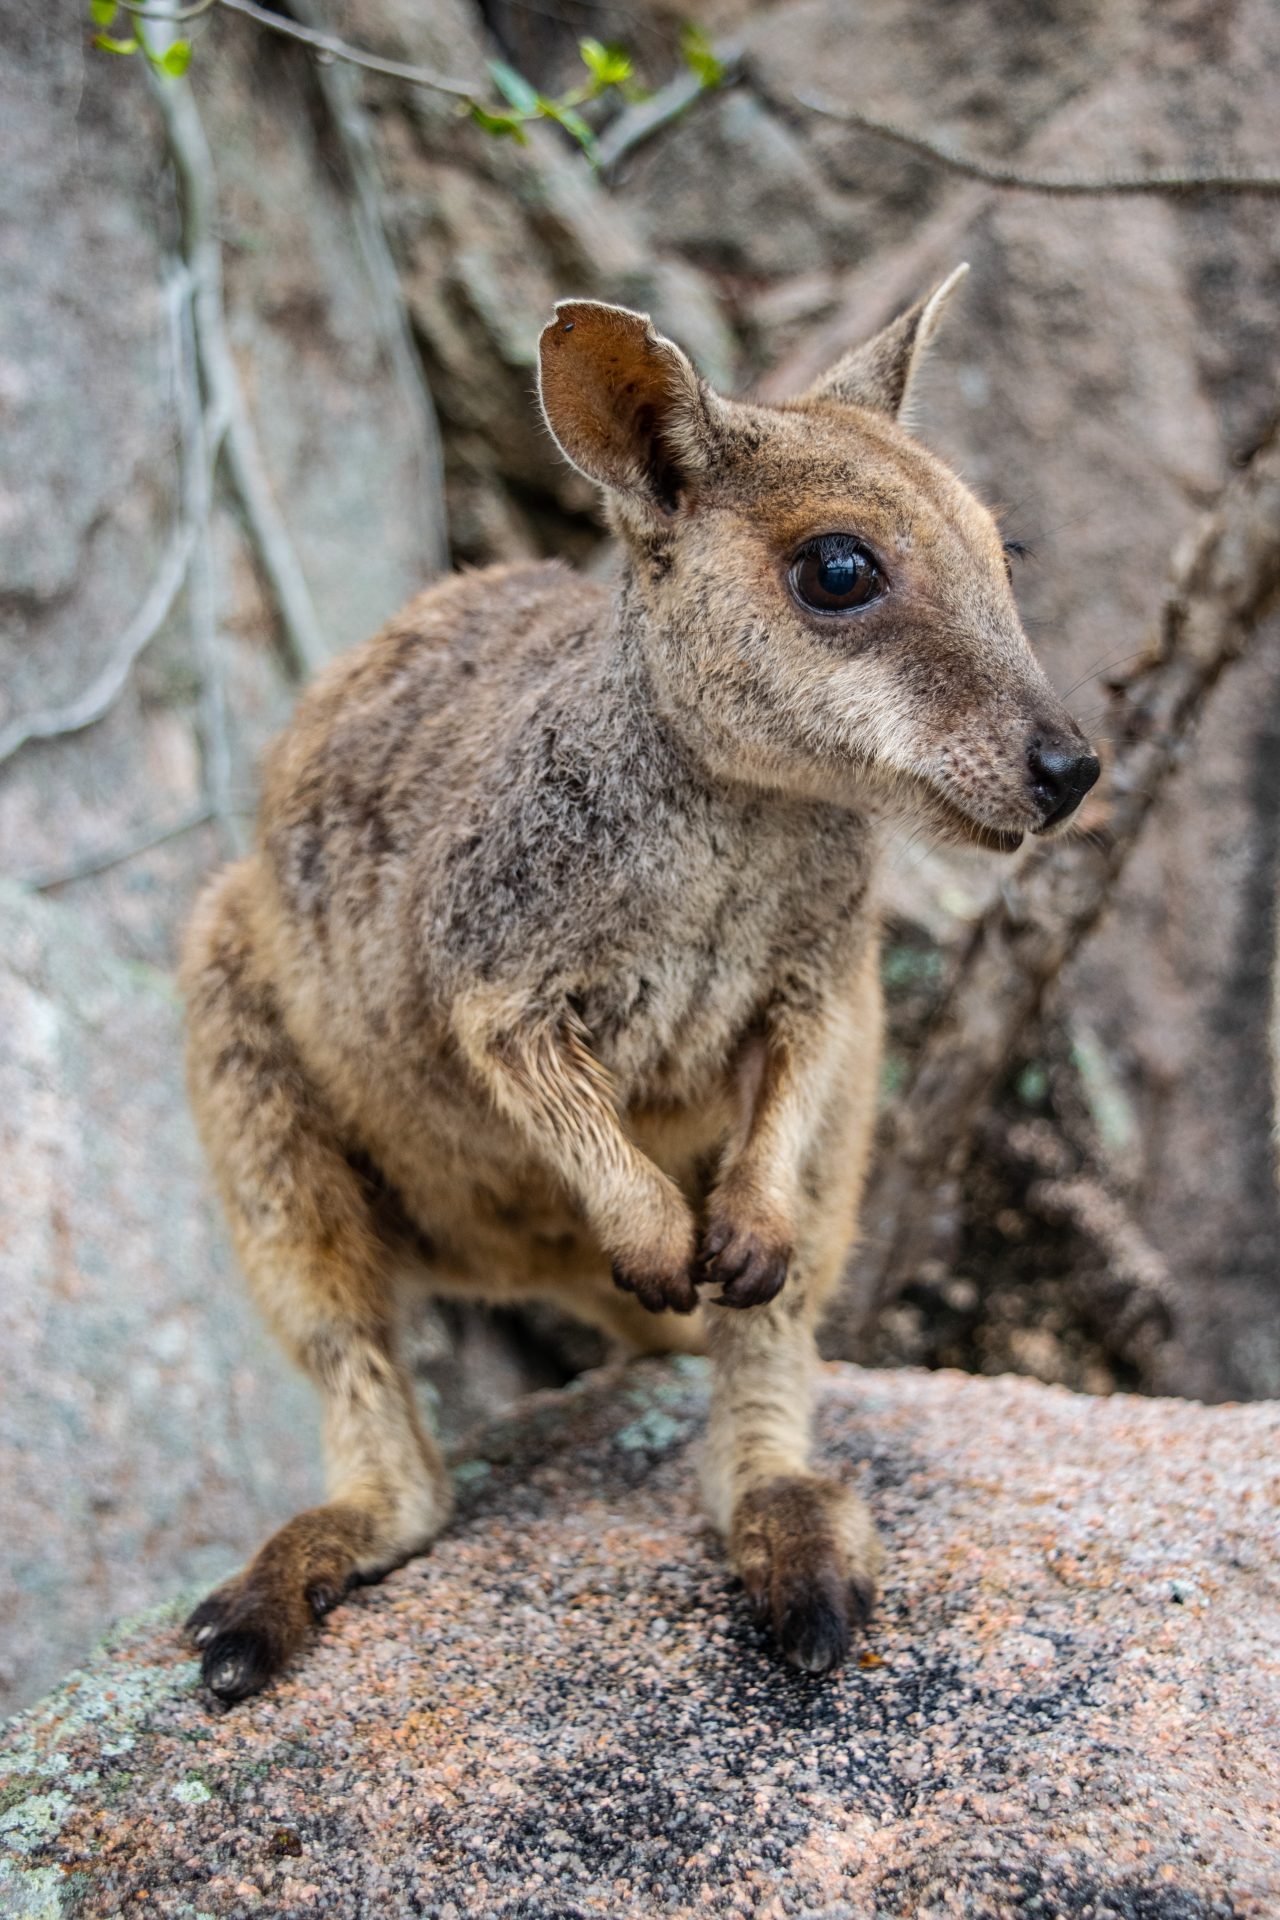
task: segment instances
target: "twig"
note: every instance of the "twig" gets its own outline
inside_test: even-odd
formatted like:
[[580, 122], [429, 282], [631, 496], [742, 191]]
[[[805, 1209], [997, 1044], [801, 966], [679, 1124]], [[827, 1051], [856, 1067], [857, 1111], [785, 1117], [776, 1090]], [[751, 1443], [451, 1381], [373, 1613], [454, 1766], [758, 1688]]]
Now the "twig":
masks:
[[43, 869], [16, 878], [18, 883], [41, 893], [98, 874], [202, 826], [213, 818], [213, 810], [208, 800], [203, 800], [170, 823], [163, 827], [145, 826], [108, 848], [85, 854], [62, 866]]
[[162, 21], [172, 25], [185, 23], [200, 17], [210, 11], [221, 0], [194, 0], [193, 4], [168, 8], [151, 6], [144, 0], [117, 0], [117, 4], [128, 13], [138, 18]]
[[1110, 1185], [1105, 1171], [1088, 1166], [1077, 1145], [1045, 1120], [1007, 1122], [995, 1114], [980, 1128], [984, 1150], [1010, 1165], [1020, 1178], [1026, 1212], [1057, 1228], [1065, 1228], [1083, 1243], [1082, 1254], [1063, 1281], [1071, 1305], [1091, 1323], [1108, 1354], [1136, 1370], [1145, 1391], [1161, 1391], [1166, 1381], [1165, 1348], [1179, 1326], [1178, 1295], [1166, 1262], [1134, 1218], [1127, 1203]]
[[1164, 784], [1179, 762], [1181, 745], [1221, 672], [1234, 659], [1280, 588], [1280, 427], [1274, 425], [1251, 461], [1176, 553], [1156, 641], [1139, 666], [1111, 688], [1109, 818], [1104, 832], [1062, 841], [1032, 856], [977, 924], [950, 988], [919, 1053], [910, 1083], [890, 1117], [886, 1148], [874, 1174], [864, 1209], [866, 1238], [832, 1334], [832, 1351], [856, 1355], [871, 1317], [929, 1256], [938, 1221], [951, 1211], [977, 1120], [1053, 981], [1101, 915]]
[[[599, 174], [606, 178], [616, 170], [622, 160], [684, 114], [699, 98], [711, 95], [719, 89], [706, 87], [697, 74], [690, 70], [684, 70], [646, 99], [627, 106], [599, 136], [596, 152], [596, 163]], [[720, 86], [731, 84], [741, 74], [741, 48], [733, 44], [716, 48], [716, 56], [724, 70]]]
[[195, 540], [195, 527], [184, 517], [175, 529], [165, 555], [143, 601], [106, 662], [89, 686], [72, 701], [13, 720], [0, 733], [0, 766], [10, 759], [28, 742], [80, 732], [103, 718], [118, 699], [138, 658], [160, 630], [185, 579]]
[[[318, 61], [315, 76], [344, 151], [350, 175], [356, 230], [389, 355], [413, 417], [420, 488], [422, 555], [428, 574], [444, 571], [449, 563], [443, 444], [434, 403], [410, 327], [403, 290], [384, 225], [381, 183], [367, 120], [360, 103], [356, 75], [346, 68]], [[311, 0], [293, 0], [306, 18], [311, 12]]]
[[1097, 1178], [1083, 1172], [1072, 1177], [1035, 1179], [1026, 1190], [1027, 1209], [1054, 1224], [1065, 1224], [1091, 1244], [1102, 1259], [1103, 1286], [1091, 1288], [1105, 1295], [1105, 1321], [1109, 1346], [1123, 1358], [1128, 1358], [1135, 1334], [1156, 1322], [1162, 1337], [1168, 1337], [1176, 1323], [1176, 1302], [1167, 1264], [1134, 1219], [1127, 1206]]
[[[1171, 195], [1217, 192], [1280, 195], [1280, 173], [1184, 172], [1170, 168], [1143, 175], [1037, 177], [1000, 163], [968, 155], [898, 123], [799, 89], [786, 91], [785, 102], [897, 144], [949, 170], [996, 187], [1060, 196]], [[474, 104], [484, 89], [423, 67], [376, 55], [256, 4], [256, 0], [206, 0], [246, 17], [273, 33], [300, 42], [330, 59]], [[604, 174], [615, 168], [623, 157], [681, 115], [707, 89], [693, 72], [681, 73], [648, 100], [624, 111], [600, 139], [595, 162]], [[135, 17], [172, 21], [206, 12], [206, 1], [200, 0], [184, 14], [134, 0], [119, 0]], [[758, 92], [778, 106], [783, 101], [777, 90], [753, 67], [751, 78]], [[715, 50], [723, 65], [738, 72], [741, 52], [734, 46]]]
[[229, 11], [244, 15], [274, 33], [297, 41], [330, 58], [418, 87], [446, 94], [468, 103], [484, 92], [483, 86], [452, 79], [426, 68], [377, 55], [353, 47], [335, 36], [300, 23], [255, 4], [255, 0], [218, 0]]
[[[212, 813], [229, 852], [243, 852], [244, 837], [230, 811], [231, 756], [223, 659], [218, 641], [215, 582], [211, 540], [212, 480], [226, 423], [225, 416], [214, 422], [210, 433], [201, 410], [197, 343], [192, 298], [183, 296], [173, 307], [175, 402], [178, 417], [184, 515], [196, 534], [186, 584], [193, 659], [199, 676], [198, 725], [203, 766], [203, 783]], [[187, 287], [195, 293], [187, 274]]]
[[[1149, 174], [1088, 176], [1036, 176], [1004, 164], [967, 155], [900, 124], [823, 98], [815, 93], [790, 90], [785, 97], [808, 111], [899, 145], [951, 171], [996, 187], [1058, 196], [1177, 195], [1214, 192], [1280, 195], [1280, 173], [1190, 172], [1164, 168]], [[767, 82], [753, 72], [753, 81], [766, 98], [777, 99]]]
[[228, 468], [256, 554], [274, 597], [291, 667], [301, 678], [316, 672], [331, 657], [286, 525], [273, 497], [227, 336], [222, 291], [221, 256], [215, 225], [215, 197], [212, 158], [190, 88], [184, 79], [160, 78], [154, 88], [180, 183], [183, 253], [194, 282], [194, 312], [201, 371], [210, 407], [225, 418]]

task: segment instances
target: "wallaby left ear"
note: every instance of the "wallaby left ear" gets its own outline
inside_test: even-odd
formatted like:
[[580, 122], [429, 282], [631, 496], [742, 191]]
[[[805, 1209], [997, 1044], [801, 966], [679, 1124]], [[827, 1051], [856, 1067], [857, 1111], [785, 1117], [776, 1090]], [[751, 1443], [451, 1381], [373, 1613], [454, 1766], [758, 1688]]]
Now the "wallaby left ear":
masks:
[[722, 407], [680, 348], [655, 330], [647, 315], [593, 301], [561, 301], [540, 339], [540, 397], [547, 424], [565, 456], [584, 474], [650, 514], [667, 515], [713, 459]]
[[897, 417], [906, 403], [912, 381], [952, 293], [969, 270], [967, 262], [958, 266], [934, 291], [861, 346], [844, 357], [804, 394], [802, 398], [870, 408]]

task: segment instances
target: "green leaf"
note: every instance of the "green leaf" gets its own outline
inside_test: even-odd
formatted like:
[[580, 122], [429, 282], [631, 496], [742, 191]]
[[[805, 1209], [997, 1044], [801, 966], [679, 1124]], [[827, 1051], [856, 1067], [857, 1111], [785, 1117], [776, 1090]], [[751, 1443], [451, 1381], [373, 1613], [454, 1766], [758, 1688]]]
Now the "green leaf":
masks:
[[489, 71], [498, 89], [512, 108], [522, 115], [535, 115], [539, 110], [539, 97], [535, 88], [513, 68], [500, 60], [490, 60], [488, 64]]
[[166, 73], [174, 77], [181, 77], [188, 70], [192, 55], [192, 49], [189, 42], [182, 40], [173, 42], [162, 55], [159, 64]]
[[116, 16], [117, 10], [116, 0], [90, 0], [90, 14], [94, 24], [101, 28], [109, 27]]
[[117, 55], [130, 55], [137, 51], [140, 42], [134, 36], [126, 40], [116, 39], [101, 33], [94, 36], [93, 44], [102, 50]]
[[552, 99], [539, 98], [539, 110], [543, 116], [551, 119], [564, 128], [594, 162], [598, 148], [596, 136], [583, 118], [572, 108]]
[[528, 139], [522, 119], [514, 115], [492, 113], [473, 101], [469, 109], [469, 117], [481, 129], [495, 137], [510, 137], [523, 146], [528, 144]]
[[711, 42], [703, 30], [692, 22], [688, 22], [681, 29], [679, 39], [680, 53], [686, 65], [698, 79], [703, 88], [710, 90], [719, 87], [725, 78], [725, 65], [717, 56]]
[[598, 88], [621, 86], [632, 77], [634, 66], [631, 56], [622, 48], [613, 44], [606, 45], [593, 38], [583, 38], [578, 43], [581, 57]]

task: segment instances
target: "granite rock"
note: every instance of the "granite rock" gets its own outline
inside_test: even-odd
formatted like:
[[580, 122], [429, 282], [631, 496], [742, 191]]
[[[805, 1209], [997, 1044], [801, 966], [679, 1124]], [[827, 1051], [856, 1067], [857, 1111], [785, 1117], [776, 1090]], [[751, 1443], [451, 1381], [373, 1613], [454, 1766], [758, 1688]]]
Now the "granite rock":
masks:
[[183, 1090], [177, 996], [167, 976], [113, 957], [77, 915], [0, 884], [0, 1529], [0, 1707], [10, 1711], [34, 1697], [84, 1654], [114, 1617], [160, 1600], [181, 1580], [211, 1580], [279, 1520], [318, 1493], [318, 1413], [310, 1393], [274, 1350], [248, 1307], [208, 1189]]
[[698, 1511], [693, 1458], [707, 1392], [702, 1362], [679, 1361], [603, 1371], [530, 1401], [464, 1450], [458, 1519], [436, 1550], [340, 1608], [299, 1667], [261, 1699], [225, 1714], [201, 1694], [178, 1628], [183, 1603], [121, 1628], [90, 1664], [10, 1729], [0, 1760], [0, 1912], [51, 1916], [423, 1915], [435, 1920], [572, 1920], [734, 1915], [836, 1920], [1037, 1914], [1177, 1920], [1274, 1915], [1280, 1908], [1280, 1608], [1274, 1574], [1280, 1409], [1078, 1397], [1024, 1380], [828, 1369], [819, 1420], [821, 1453], [870, 1495], [891, 1556], [879, 1615], [847, 1670], [822, 1682], [777, 1666]]

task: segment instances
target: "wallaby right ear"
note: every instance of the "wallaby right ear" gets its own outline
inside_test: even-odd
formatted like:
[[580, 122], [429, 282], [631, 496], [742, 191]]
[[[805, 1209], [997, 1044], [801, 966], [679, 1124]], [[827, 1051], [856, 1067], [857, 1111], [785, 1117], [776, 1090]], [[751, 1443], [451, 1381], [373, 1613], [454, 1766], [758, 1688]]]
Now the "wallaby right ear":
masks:
[[969, 271], [968, 263], [962, 263], [926, 297], [857, 349], [843, 357], [803, 397], [809, 400], [826, 400], [883, 411], [894, 418], [901, 414], [908, 400], [911, 384], [952, 294]]
[[719, 403], [678, 347], [656, 332], [647, 316], [596, 301], [558, 302], [555, 316], [540, 338], [540, 398], [546, 422], [563, 453], [585, 476], [663, 516], [675, 511], [681, 494], [712, 461]]

